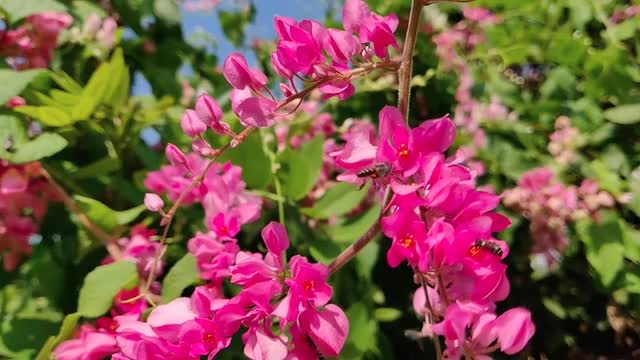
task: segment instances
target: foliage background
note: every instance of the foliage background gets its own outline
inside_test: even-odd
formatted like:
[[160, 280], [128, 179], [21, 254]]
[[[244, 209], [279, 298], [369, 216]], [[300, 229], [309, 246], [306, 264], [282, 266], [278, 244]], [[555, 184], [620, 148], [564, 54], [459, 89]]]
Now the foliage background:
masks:
[[[613, 11], [631, 4], [621, 0], [479, 0], [472, 5], [487, 6], [504, 20], [488, 30], [488, 39], [468, 57], [476, 80], [473, 96], [486, 102], [495, 95], [520, 116], [517, 122], [492, 121], [481, 124], [489, 136], [488, 147], [478, 154], [489, 169], [480, 182], [493, 185], [498, 191], [511, 188], [525, 170], [544, 165], [554, 165], [563, 183], [577, 184], [585, 177], [597, 179], [603, 189], [615, 196], [630, 193], [630, 202], [607, 211], [599, 223], [585, 221], [570, 225], [571, 244], [558, 270], [547, 273], [534, 272], [530, 264], [531, 237], [526, 220], [505, 208], [515, 225], [501, 236], [513, 247], [508, 260], [513, 292], [501, 306], [526, 306], [532, 310], [538, 333], [524, 354], [539, 358], [630, 358], [640, 347], [640, 160], [640, 17], [615, 25], [608, 21]], [[63, 42], [49, 71], [31, 71], [18, 74], [0, 68], [0, 104], [20, 92], [32, 107], [18, 111], [0, 109], [0, 140], [13, 134], [17, 152], [0, 151], [0, 157], [21, 163], [42, 158], [43, 165], [68, 190], [96, 223], [112, 234], [128, 235], [128, 227], [136, 222], [158, 227], [157, 220], [143, 212], [144, 175], [164, 163], [161, 143], [173, 142], [187, 148], [191, 141], [180, 131], [179, 120], [184, 108], [181, 80], [216, 97], [228, 109], [228, 87], [216, 67], [232, 48], [255, 52], [255, 63], [266, 64], [271, 43], [253, 37], [273, 34], [269, 23], [274, 11], [297, 17], [309, 15], [336, 25], [340, 3], [313, 2], [276, 4], [261, 0], [254, 4], [226, 4], [210, 13], [186, 14], [171, 0], [111, 0], [103, 8], [89, 1], [0, 0], [6, 24], [18, 23], [31, 12], [67, 9], [79, 24], [92, 12], [118, 14], [120, 26], [117, 49], [110, 53], [95, 50], [90, 44]], [[14, 272], [0, 272], [0, 358], [33, 359], [48, 338], [57, 334], [65, 315], [76, 313], [79, 292], [85, 276], [103, 260], [106, 251], [60, 203], [53, 203], [41, 228], [41, 240], [34, 248], [33, 255]], [[425, 358], [417, 343], [406, 337], [404, 331], [419, 326], [410, 305], [414, 286], [410, 269], [389, 270], [383, 257], [387, 244], [381, 237], [333, 279], [336, 302], [347, 309], [352, 329], [343, 358]], [[339, 189], [313, 212], [301, 213], [304, 197], [322, 162], [301, 159], [320, 159], [313, 146], [273, 160], [256, 137], [227, 155], [234, 163], [245, 165], [245, 179], [251, 189], [271, 190], [273, 175], [285, 181], [287, 223], [296, 251], [327, 263], [367, 228], [376, 210], [339, 225], [337, 230], [325, 225], [319, 231], [310, 229], [305, 219], [356, 207], [363, 197], [348, 189]], [[442, 68], [428, 33], [421, 33], [417, 47], [412, 107], [413, 123], [454, 111], [458, 75]], [[347, 102], [330, 101], [323, 106], [340, 123], [351, 117], [376, 119], [382, 105], [396, 103], [393, 81], [380, 78], [359, 83], [357, 95]], [[578, 163], [568, 167], [556, 165], [546, 149], [557, 116], [568, 115], [583, 135]], [[201, 226], [202, 210], [188, 207], [178, 215], [167, 260], [172, 265], [186, 254], [185, 241]], [[524, 88], [508, 81], [502, 73], [507, 66], [526, 63], [545, 64], [544, 81], [534, 88]], [[258, 222], [243, 229], [242, 247], [258, 249], [259, 229], [270, 219], [278, 217], [273, 205]], [[373, 0], [368, 3], [380, 13], [394, 12], [407, 19], [409, 0]], [[34, 141], [25, 137], [27, 116], [41, 121], [46, 132]], [[434, 6], [453, 23], [462, 18], [459, 5], [442, 3]], [[281, 162], [288, 170], [272, 174], [271, 161]], [[462, 132], [456, 144], [461, 145], [472, 140]], [[213, 35], [194, 29], [200, 21]], [[237, 347], [224, 356], [234, 358], [241, 354]], [[145, 52], [145, 44], [154, 43], [154, 52]]]

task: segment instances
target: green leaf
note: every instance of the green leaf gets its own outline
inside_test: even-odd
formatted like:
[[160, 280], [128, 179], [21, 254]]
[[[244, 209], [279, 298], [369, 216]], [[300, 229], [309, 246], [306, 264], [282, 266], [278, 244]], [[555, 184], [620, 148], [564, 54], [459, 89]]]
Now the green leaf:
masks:
[[354, 218], [349, 219], [343, 223], [339, 225], [329, 227], [328, 230], [331, 239], [339, 243], [352, 243], [366, 234], [366, 233], [378, 220], [380, 213], [380, 206], [376, 205], [365, 212]]
[[617, 173], [613, 171], [601, 160], [594, 160], [586, 165], [583, 169], [583, 173], [588, 177], [597, 179], [601, 187], [605, 190], [617, 196], [621, 194], [623, 186], [622, 180]]
[[[81, 93], [83, 89], [81, 85], [75, 81], [72, 77], [63, 71], [50, 71], [49, 74], [53, 81], [59, 86], [66, 91], [73, 94], [77, 94]], [[80, 3], [80, 1], [77, 1], [73, 4]]]
[[378, 321], [383, 322], [390, 322], [394, 321], [398, 319], [402, 316], [403, 313], [399, 310], [394, 308], [377, 308], [374, 313], [374, 316]]
[[178, 5], [178, 1], [174, 0], [155, 0], [153, 3], [153, 9], [154, 13], [159, 19], [167, 24], [172, 25], [179, 25], [181, 21], [180, 10]]
[[282, 181], [283, 193], [285, 196], [294, 200], [299, 200], [305, 198], [316, 183], [322, 168], [323, 148], [324, 138], [320, 136], [314, 139], [303, 146], [299, 151], [295, 151], [289, 148], [285, 149], [278, 157], [278, 161], [280, 165], [277, 175]]
[[374, 347], [377, 329], [375, 322], [371, 317], [370, 313], [365, 305], [361, 303], [355, 303], [350, 307], [346, 313], [350, 322], [350, 330], [347, 342], [355, 347], [362, 352], [364, 352]]
[[169, 271], [163, 281], [162, 300], [163, 303], [167, 303], [181, 295], [183, 290], [190, 286], [198, 283], [201, 281], [196, 258], [191, 254], [188, 253], [178, 261]]
[[271, 169], [272, 162], [263, 149], [261, 136], [258, 132], [254, 132], [237, 147], [229, 150], [221, 158], [221, 162], [229, 161], [238, 166], [242, 167], [243, 171], [243, 178], [249, 188], [260, 189], [264, 189], [271, 183], [273, 176]]
[[110, 80], [105, 88], [102, 102], [115, 108], [118, 108], [125, 105], [129, 97], [130, 79], [129, 70], [125, 63], [122, 49], [118, 48], [113, 55], [109, 64], [108, 64]]
[[72, 178], [77, 179], [95, 178], [99, 176], [105, 175], [120, 169], [121, 167], [121, 161], [116, 158], [106, 157], [96, 161], [79, 169], [71, 175]]
[[128, 261], [119, 261], [106, 265], [98, 266], [85, 277], [83, 285], [80, 291], [78, 302], [78, 313], [83, 316], [94, 318], [101, 316], [105, 313], [112, 307], [113, 299], [121, 289], [126, 288], [137, 283], [139, 279], [136, 264]]
[[[10, 16], [11, 23], [15, 23], [20, 20], [33, 14], [51, 11], [62, 12], [66, 12], [66, 7], [54, 0], [0, 0], [0, 8], [4, 9]], [[2, 100], [0, 103], [4, 103]]]
[[606, 119], [612, 122], [619, 124], [632, 124], [640, 122], [640, 104], [628, 104], [626, 105], [622, 105], [612, 108], [605, 110], [604, 115]]
[[621, 225], [624, 231], [623, 238], [625, 250], [625, 257], [630, 260], [640, 265], [640, 231], [635, 229], [630, 225], [622, 221], [621, 220]]
[[99, 201], [85, 196], [75, 195], [74, 198], [84, 213], [98, 226], [107, 231], [113, 230], [118, 224], [115, 211]]
[[310, 244], [309, 251], [315, 260], [326, 265], [330, 264], [341, 252], [342, 248], [335, 243], [328, 240], [324, 238], [314, 238]]
[[107, 231], [111, 231], [119, 225], [125, 225], [135, 220], [140, 214], [146, 210], [145, 205], [140, 205], [127, 210], [119, 211], [114, 210], [97, 200], [79, 195], [74, 196], [74, 198], [85, 214], [96, 224]]
[[343, 215], [349, 212], [359, 205], [368, 192], [366, 187], [360, 190], [354, 185], [346, 183], [339, 183], [328, 190], [326, 194], [310, 208], [302, 208], [301, 212], [311, 217], [319, 219], [327, 219], [330, 217]]
[[73, 121], [69, 113], [68, 113], [63, 109], [53, 106], [21, 106], [14, 109], [17, 112], [27, 115], [36, 119], [46, 126], [57, 127], [67, 126], [73, 124]]
[[623, 244], [623, 232], [619, 222], [615, 217], [610, 217], [604, 221], [597, 223], [587, 220], [580, 221], [576, 225], [576, 229], [580, 238], [585, 244], [588, 261], [598, 274], [601, 282], [606, 288], [610, 288], [624, 265], [624, 260], [625, 248]]
[[47, 360], [51, 358], [53, 350], [61, 343], [66, 340], [71, 338], [73, 336], [77, 326], [77, 324], [81, 316], [79, 313], [73, 313], [65, 316], [59, 331], [57, 335], [49, 337], [49, 338], [38, 354], [35, 360]]
[[132, 222], [142, 213], [147, 210], [146, 206], [142, 204], [127, 210], [119, 211], [115, 211], [115, 217], [117, 225], [124, 225], [128, 224]]
[[8, 157], [9, 160], [14, 163], [26, 163], [42, 159], [53, 155], [64, 149], [68, 144], [67, 140], [58, 134], [52, 133], [43, 133], [33, 140], [22, 144], [18, 146], [15, 152]]
[[[44, 73], [42, 70], [28, 70], [19, 72], [8, 69], [0, 69], [0, 84], [3, 84], [0, 88], [0, 104], [4, 104], [11, 98], [20, 94], [28, 85], [32, 81], [39, 75]], [[13, 1], [16, 3], [21, 3], [21, 1], [9, 0], [9, 2]], [[1, 8], [4, 1], [0, 0], [0, 6]]]

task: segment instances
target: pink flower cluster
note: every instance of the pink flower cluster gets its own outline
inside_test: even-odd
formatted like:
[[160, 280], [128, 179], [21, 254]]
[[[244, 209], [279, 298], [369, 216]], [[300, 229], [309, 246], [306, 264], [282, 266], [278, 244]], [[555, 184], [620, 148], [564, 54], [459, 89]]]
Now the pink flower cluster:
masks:
[[490, 104], [484, 104], [472, 97], [472, 88], [474, 84], [472, 70], [464, 56], [469, 54], [487, 38], [483, 27], [499, 23], [500, 19], [484, 8], [471, 8], [465, 7], [463, 11], [464, 19], [451, 28], [446, 30], [434, 37], [434, 42], [437, 46], [436, 53], [445, 63], [445, 67], [455, 71], [460, 75], [460, 80], [456, 95], [457, 105], [455, 113], [456, 124], [473, 133], [478, 131], [481, 120], [494, 120], [511, 118], [515, 115], [510, 114], [504, 105], [496, 98], [492, 98]]
[[[205, 210], [207, 227], [221, 236], [235, 236], [239, 231], [241, 225], [254, 221], [259, 217], [263, 199], [246, 191], [246, 185], [242, 178], [242, 169], [229, 163], [223, 164], [216, 164], [209, 169], [200, 186], [188, 193], [183, 202], [185, 204], [200, 203]], [[167, 148], [168, 159], [173, 159], [172, 165], [163, 166], [160, 170], [148, 173], [145, 183], [146, 187], [152, 191], [161, 194], [166, 194], [171, 200], [175, 201], [205, 169], [208, 161], [195, 153], [184, 155], [175, 145], [169, 144]], [[158, 196], [155, 203], [146, 202], [147, 206], [153, 211], [160, 211], [164, 205]]]
[[45, 179], [41, 177], [40, 164], [36, 162], [24, 165], [17, 165], [11, 164], [4, 160], [0, 160], [0, 219], [0, 252], [2, 256], [4, 269], [8, 271], [15, 270], [19, 264], [22, 257], [31, 254], [30, 240], [38, 231], [39, 225], [47, 212], [49, 201], [58, 201], [58, 195]]
[[560, 116], [555, 123], [555, 131], [550, 136], [550, 141], [548, 148], [549, 153], [554, 156], [555, 160], [560, 164], [565, 165], [571, 164], [577, 161], [578, 152], [577, 151], [581, 144], [581, 136], [580, 131], [571, 125], [571, 119], [565, 116]]
[[[231, 337], [243, 327], [247, 329], [242, 337], [245, 355], [251, 359], [318, 359], [318, 352], [324, 356], [337, 356], [343, 346], [348, 334], [348, 321], [345, 314], [339, 307], [329, 303], [332, 296], [332, 288], [327, 282], [329, 274], [326, 265], [311, 263], [303, 256], [293, 256], [287, 264], [285, 253], [289, 246], [288, 234], [282, 224], [271, 222], [261, 232], [269, 253], [264, 256], [260, 254], [240, 251], [234, 239], [213, 234], [199, 234], [189, 242], [189, 249], [196, 255], [202, 276], [212, 281], [209, 285], [197, 287], [190, 298], [179, 298], [167, 304], [156, 307], [150, 314], [146, 322], [136, 321], [127, 322], [116, 329], [119, 352], [113, 355], [113, 359], [139, 359], [160, 358], [199, 359], [202, 355], [212, 358], [219, 352], [230, 345]], [[224, 279], [242, 287], [240, 293], [231, 298], [224, 298], [220, 285]]]
[[530, 221], [530, 232], [534, 241], [532, 252], [537, 262], [541, 268], [552, 268], [558, 264], [569, 243], [567, 222], [591, 216], [597, 221], [599, 209], [614, 206], [614, 199], [610, 194], [600, 190], [598, 185], [594, 180], [584, 179], [580, 187], [568, 186], [557, 180], [553, 171], [549, 166], [531, 170], [523, 175], [515, 188], [505, 191], [503, 195], [505, 205], [514, 209]]
[[103, 20], [96, 14], [91, 14], [85, 21], [81, 29], [74, 27], [71, 31], [72, 37], [77, 41], [85, 41], [90, 40], [96, 42], [105, 50], [109, 50], [114, 47], [116, 39], [115, 37], [118, 26], [115, 18], [111, 17], [107, 17]]
[[28, 17], [25, 24], [13, 30], [0, 30], [0, 56], [9, 57], [9, 62], [15, 69], [46, 68], [53, 59], [53, 54], [54, 50], [57, 45], [58, 37], [61, 31], [69, 27], [73, 21], [71, 15], [64, 13], [50, 12], [46, 12], [32, 15]]
[[226, 59], [223, 69], [224, 76], [234, 89], [231, 95], [232, 109], [244, 126], [261, 127], [273, 126], [277, 118], [285, 117], [287, 112], [277, 112], [296, 99], [302, 99], [306, 94], [298, 90], [296, 83], [301, 80], [314, 83], [321, 93], [327, 98], [336, 96], [343, 100], [353, 95], [355, 89], [351, 81], [354, 77], [373, 70], [381, 64], [380, 59], [388, 64], [388, 46], [399, 48], [394, 34], [399, 21], [394, 14], [384, 17], [371, 12], [366, 3], [361, 0], [348, 0], [343, 11], [343, 22], [345, 30], [326, 28], [317, 21], [309, 20], [297, 21], [291, 18], [283, 17], [275, 17], [275, 28], [279, 39], [276, 50], [272, 55], [272, 69], [287, 81], [280, 84], [280, 89], [287, 99], [278, 102], [267, 86], [269, 81], [262, 71], [251, 67], [243, 55], [239, 53], [232, 54]]
[[[509, 253], [506, 244], [494, 238], [493, 234], [503, 230], [511, 224], [508, 218], [493, 211], [499, 203], [499, 197], [493, 194], [476, 190], [472, 172], [458, 162], [456, 157], [446, 159], [443, 155], [455, 139], [455, 124], [447, 117], [423, 122], [419, 127], [411, 129], [406, 124], [404, 117], [396, 107], [385, 106], [380, 113], [379, 139], [372, 142], [369, 133], [356, 134], [349, 140], [344, 149], [333, 154], [337, 165], [346, 170], [338, 179], [357, 183], [371, 178], [378, 189], [390, 187], [391, 193], [382, 221], [382, 231], [393, 241], [387, 253], [387, 261], [392, 268], [407, 261], [424, 287], [418, 291], [429, 291], [429, 300], [438, 306], [430, 306], [429, 317], [442, 320], [427, 333], [443, 335], [448, 345], [447, 357], [456, 359], [463, 355], [473, 358], [494, 351], [496, 338], [501, 349], [510, 354], [520, 351], [532, 336], [534, 327], [527, 310], [517, 309], [515, 313], [527, 315], [513, 319], [506, 313], [497, 319], [511, 319], [499, 331], [500, 326], [479, 345], [475, 346], [476, 340], [464, 330], [482, 319], [494, 319], [495, 302], [506, 298], [511, 289], [506, 274], [507, 266], [500, 261]], [[507, 333], [517, 334], [511, 339]]]

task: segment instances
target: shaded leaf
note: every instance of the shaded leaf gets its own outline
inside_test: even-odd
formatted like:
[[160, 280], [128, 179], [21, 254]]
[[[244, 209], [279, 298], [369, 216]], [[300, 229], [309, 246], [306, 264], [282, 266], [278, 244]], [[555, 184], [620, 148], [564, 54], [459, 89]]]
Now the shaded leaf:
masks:
[[183, 290], [190, 286], [201, 282], [196, 258], [192, 254], [188, 253], [178, 261], [169, 271], [163, 281], [162, 294], [162, 302], [167, 303], [180, 296]]
[[114, 298], [120, 290], [138, 282], [138, 273], [135, 263], [127, 261], [120, 261], [106, 265], [98, 266], [85, 277], [83, 285], [80, 291], [78, 302], [78, 314], [88, 317], [95, 318], [101, 316], [111, 308]]

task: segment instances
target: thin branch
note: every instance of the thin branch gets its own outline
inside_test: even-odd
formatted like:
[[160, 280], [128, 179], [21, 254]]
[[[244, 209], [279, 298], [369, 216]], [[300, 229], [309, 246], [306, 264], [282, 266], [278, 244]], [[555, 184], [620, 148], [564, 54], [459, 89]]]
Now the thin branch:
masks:
[[67, 208], [75, 215], [82, 225], [94, 235], [105, 247], [113, 259], [117, 261], [122, 259], [123, 255], [122, 251], [113, 238], [101, 228], [92, 222], [86, 214], [80, 208], [75, 201], [55, 179], [42, 167], [41, 172], [42, 176], [48, 181], [58, 194]]
[[409, 108], [411, 87], [411, 82], [413, 71], [413, 59], [417, 38], [418, 28], [422, 11], [424, 5], [422, 1], [418, 0], [412, 0], [412, 3], [408, 26], [403, 47], [402, 59], [400, 67], [398, 71], [399, 82], [398, 103], [398, 107], [408, 123]]

